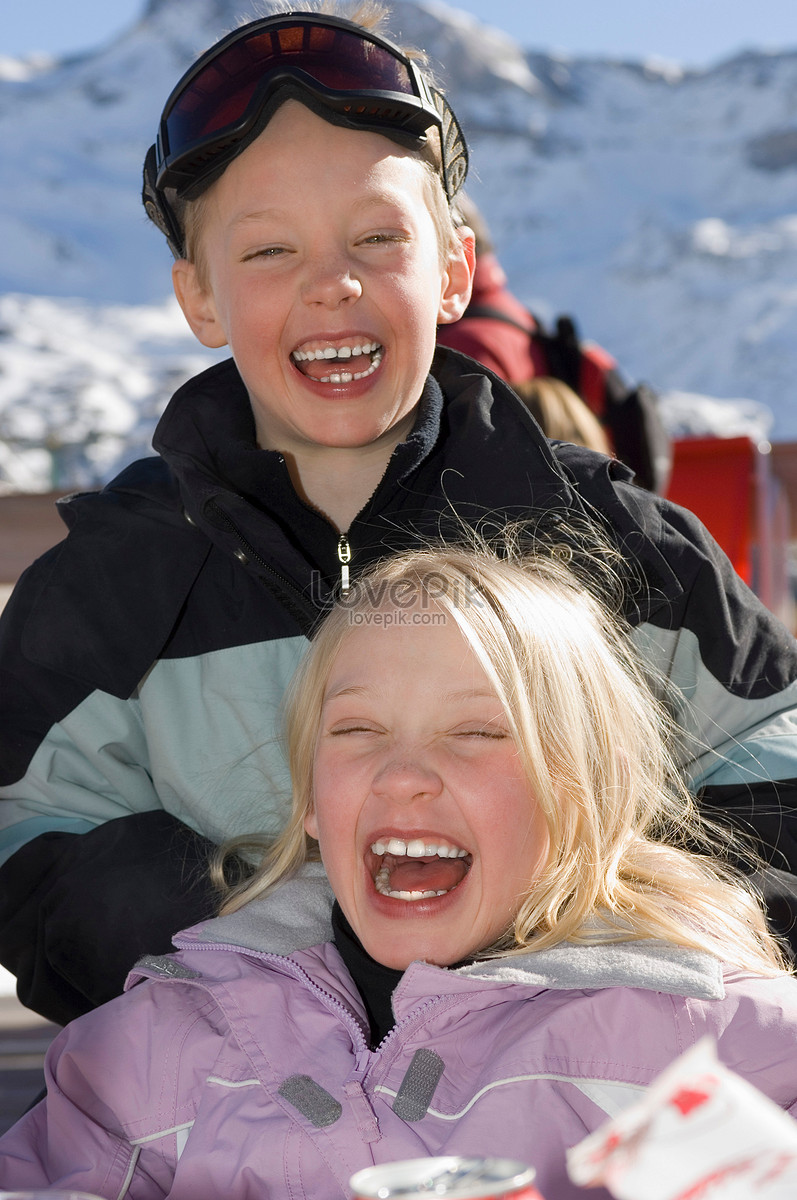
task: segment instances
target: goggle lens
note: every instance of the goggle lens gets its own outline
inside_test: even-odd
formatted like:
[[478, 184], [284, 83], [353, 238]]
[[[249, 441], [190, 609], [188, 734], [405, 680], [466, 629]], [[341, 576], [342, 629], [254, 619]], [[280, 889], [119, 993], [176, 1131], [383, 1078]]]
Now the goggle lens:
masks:
[[207, 137], [234, 126], [243, 119], [260, 83], [268, 73], [285, 68], [299, 69], [325, 88], [350, 92], [387, 91], [416, 97], [420, 94], [409, 69], [393, 52], [349, 30], [302, 22], [280, 28], [251, 33], [233, 42], [197, 72], [180, 90], [162, 121], [167, 143], [163, 148], [169, 156], [175, 156]]

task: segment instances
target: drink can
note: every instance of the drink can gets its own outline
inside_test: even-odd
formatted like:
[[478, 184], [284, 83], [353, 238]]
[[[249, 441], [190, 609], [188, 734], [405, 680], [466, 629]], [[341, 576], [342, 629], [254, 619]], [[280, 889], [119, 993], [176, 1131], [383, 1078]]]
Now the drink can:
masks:
[[471, 1200], [543, 1200], [534, 1185], [535, 1170], [527, 1164], [509, 1159], [488, 1157], [441, 1156], [398, 1161], [364, 1169], [353, 1175], [349, 1183], [354, 1200]]

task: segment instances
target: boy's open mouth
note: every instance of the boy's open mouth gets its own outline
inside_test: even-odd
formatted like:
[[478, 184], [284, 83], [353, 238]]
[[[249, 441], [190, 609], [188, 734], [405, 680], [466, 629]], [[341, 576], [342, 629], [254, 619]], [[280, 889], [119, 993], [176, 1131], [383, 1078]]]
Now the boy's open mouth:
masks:
[[350, 344], [315, 348], [310, 345], [291, 351], [292, 362], [302, 374], [316, 382], [328, 384], [348, 383], [365, 378], [374, 373], [382, 362], [383, 346], [370, 340]]
[[393, 837], [370, 844], [370, 850], [377, 860], [373, 877], [376, 890], [384, 896], [405, 901], [416, 901], [445, 895], [461, 884], [472, 864], [472, 856], [465, 850], [451, 843], [429, 841], [419, 838], [408, 841]]

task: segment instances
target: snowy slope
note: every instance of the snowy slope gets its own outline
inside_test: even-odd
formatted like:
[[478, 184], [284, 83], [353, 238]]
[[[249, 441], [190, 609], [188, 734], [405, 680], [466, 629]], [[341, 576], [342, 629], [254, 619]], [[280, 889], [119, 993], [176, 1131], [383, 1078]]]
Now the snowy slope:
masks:
[[[515, 290], [540, 314], [575, 312], [584, 333], [611, 349], [632, 376], [645, 378], [662, 390], [745, 400], [732, 410], [717, 411], [672, 398], [671, 421], [753, 421], [758, 430], [769, 424], [776, 440], [797, 436], [797, 53], [748, 54], [703, 72], [685, 73], [655, 64], [570, 60], [524, 51], [505, 36], [440, 3], [396, 0], [390, 25], [397, 37], [428, 49], [462, 119], [472, 147], [471, 192], [487, 214]], [[0, 198], [0, 432], [12, 450], [0, 458], [0, 481], [23, 487], [92, 482], [142, 447], [173, 382], [211, 359], [185, 333], [173, 305], [167, 303], [169, 256], [164, 241], [146, 221], [138, 198], [141, 163], [169, 88], [195, 54], [252, 9], [229, 0], [151, 0], [141, 18], [124, 36], [90, 55], [48, 65], [0, 61], [0, 141], [5, 185]]]

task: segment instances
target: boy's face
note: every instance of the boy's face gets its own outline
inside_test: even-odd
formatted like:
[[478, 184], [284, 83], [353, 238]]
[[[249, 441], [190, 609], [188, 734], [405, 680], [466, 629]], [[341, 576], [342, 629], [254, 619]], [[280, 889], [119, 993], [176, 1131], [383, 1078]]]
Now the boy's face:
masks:
[[391, 446], [409, 431], [434, 350], [437, 323], [457, 320], [468, 302], [471, 270], [463, 247], [442, 266], [437, 233], [429, 205], [431, 182], [419, 158], [378, 134], [347, 130], [326, 122], [293, 100], [280, 108], [261, 135], [230, 164], [209, 195], [200, 238], [206, 267], [204, 287], [192, 263], [175, 263], [175, 290], [194, 332], [206, 346], [229, 345], [251, 398], [260, 446], [302, 456], [318, 447], [357, 448], [383, 441]]

